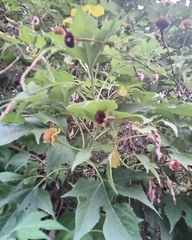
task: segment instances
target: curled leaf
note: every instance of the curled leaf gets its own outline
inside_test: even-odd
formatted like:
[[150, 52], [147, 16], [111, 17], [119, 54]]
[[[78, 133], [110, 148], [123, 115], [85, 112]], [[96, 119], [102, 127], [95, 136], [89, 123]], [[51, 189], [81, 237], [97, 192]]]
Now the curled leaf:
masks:
[[153, 133], [150, 133], [147, 138], [147, 139], [149, 142], [154, 144], [156, 148], [156, 152], [158, 159], [159, 161], [162, 156], [162, 154], [160, 150], [161, 146], [161, 139], [160, 135], [156, 132], [153, 131]]
[[174, 203], [176, 204], [176, 200], [175, 193], [173, 187], [172, 181], [170, 180], [168, 176], [166, 176], [167, 181], [166, 182], [167, 187], [168, 187], [173, 198]]
[[149, 185], [148, 194], [147, 194], [149, 199], [152, 204], [154, 203], [156, 196], [155, 195], [156, 189], [155, 182], [154, 184], [153, 180], [149, 180]]
[[109, 155], [109, 159], [111, 162], [111, 166], [112, 168], [116, 168], [120, 166], [120, 159], [118, 154], [116, 150], [114, 151]]
[[173, 159], [166, 163], [167, 167], [168, 165], [170, 169], [174, 171], [182, 170], [182, 165], [176, 160]]

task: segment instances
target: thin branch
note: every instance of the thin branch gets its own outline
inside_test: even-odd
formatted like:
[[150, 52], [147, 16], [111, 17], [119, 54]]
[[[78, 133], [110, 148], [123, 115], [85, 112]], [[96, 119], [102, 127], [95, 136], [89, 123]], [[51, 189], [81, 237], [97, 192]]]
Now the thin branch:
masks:
[[8, 66], [4, 69], [0, 71], [0, 75], [1, 75], [10, 69], [20, 58], [22, 54], [21, 54], [17, 57], [16, 58], [16, 59]]
[[162, 36], [162, 41], [164, 46], [167, 50], [167, 53], [169, 58], [171, 69], [171, 70], [173, 77], [173, 81], [178, 85], [180, 85], [176, 78], [176, 77], [173, 66], [172, 61], [171, 55], [169, 49], [169, 48], [165, 40], [164, 33], [165, 32], [161, 29], [160, 28], [161, 38]]
[[38, 62], [43, 56], [47, 51], [48, 50], [43, 50], [45, 51], [42, 51], [32, 63], [28, 68], [27, 66], [27, 68], [22, 75], [20, 81], [21, 86], [24, 92], [26, 90], [25, 79], [25, 78], [29, 72], [33, 69]]
[[2, 112], [0, 118], [0, 123], [6, 115], [10, 112], [15, 104], [15, 102], [17, 101], [13, 100], [9, 102], [5, 110], [5, 111]]

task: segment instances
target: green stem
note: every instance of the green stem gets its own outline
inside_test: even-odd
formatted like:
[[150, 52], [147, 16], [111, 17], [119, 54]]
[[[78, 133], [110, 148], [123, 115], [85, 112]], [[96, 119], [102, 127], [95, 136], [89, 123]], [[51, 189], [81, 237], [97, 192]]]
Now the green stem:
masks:
[[74, 147], [58, 139], [56, 139], [56, 143], [57, 142], [65, 146], [75, 150], [80, 151], [81, 149]]
[[103, 180], [98, 170], [93, 163], [89, 161], [84, 161], [87, 163], [92, 166], [97, 173], [101, 181], [102, 183], [103, 181]]
[[50, 176], [55, 172], [65, 170], [69, 170], [66, 168], [59, 168], [57, 169], [56, 169], [51, 172], [42, 179], [34, 188], [34, 189], [38, 188], [41, 184], [42, 183], [47, 179], [49, 179], [49, 175]]
[[[186, 32], [184, 40], [183, 39], [182, 49], [181, 60], [183, 57], [184, 53], [183, 49], [185, 45], [188, 35], [188, 29], [186, 29]], [[181, 75], [181, 74], [179, 74], [179, 80], [178, 80], [180, 83]], [[179, 72], [181, 73], [181, 71]]]
[[112, 129], [108, 128], [106, 129], [98, 135], [96, 136], [94, 140], [96, 140], [100, 137], [106, 133], [110, 130]]
[[82, 149], [86, 148], [85, 147], [85, 140], [82, 128], [78, 121], [77, 122], [77, 118], [76, 120], [73, 116], [73, 118], [75, 122], [78, 126], [81, 133], [82, 141]]

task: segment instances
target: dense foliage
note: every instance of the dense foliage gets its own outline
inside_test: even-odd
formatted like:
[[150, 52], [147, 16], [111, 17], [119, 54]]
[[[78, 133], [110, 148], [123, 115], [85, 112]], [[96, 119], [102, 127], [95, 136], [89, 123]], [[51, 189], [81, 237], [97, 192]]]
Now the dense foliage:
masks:
[[170, 1], [138, 0], [134, 2], [126, 0], [88, 0], [80, 1], [74, 0], [46, 1], [36, 0], [29, 1], [3, 0], [0, 4], [0, 89], [1, 96], [0, 136], [0, 240], [50, 239], [63, 240], [141, 240], [188, 240], [192, 239], [192, 191], [191, 180], [192, 158], [191, 153], [192, 89], [191, 66], [192, 52], [191, 43], [192, 37], [191, 2], [188, 7], [183, 0], [176, 4]]

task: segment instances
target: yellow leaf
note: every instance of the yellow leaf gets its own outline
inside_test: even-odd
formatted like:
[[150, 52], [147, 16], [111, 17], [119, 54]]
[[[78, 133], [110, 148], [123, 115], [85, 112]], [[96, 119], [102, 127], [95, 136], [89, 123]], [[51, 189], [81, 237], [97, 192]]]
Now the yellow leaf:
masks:
[[71, 10], [71, 16], [74, 17], [75, 17], [77, 10], [78, 9], [74, 8]]
[[123, 85], [118, 92], [118, 95], [123, 97], [127, 96], [127, 92], [125, 88], [124, 87]]
[[71, 18], [67, 18], [63, 20], [63, 25], [65, 26], [66, 23], [72, 24], [73, 23], [73, 19]]
[[120, 166], [120, 159], [118, 154], [116, 150], [115, 150], [110, 154], [112, 154], [111, 157], [111, 166], [112, 168], [116, 168]]
[[104, 8], [102, 6], [98, 5], [94, 7], [93, 8], [91, 14], [95, 17], [99, 17], [103, 15], [104, 15]]

